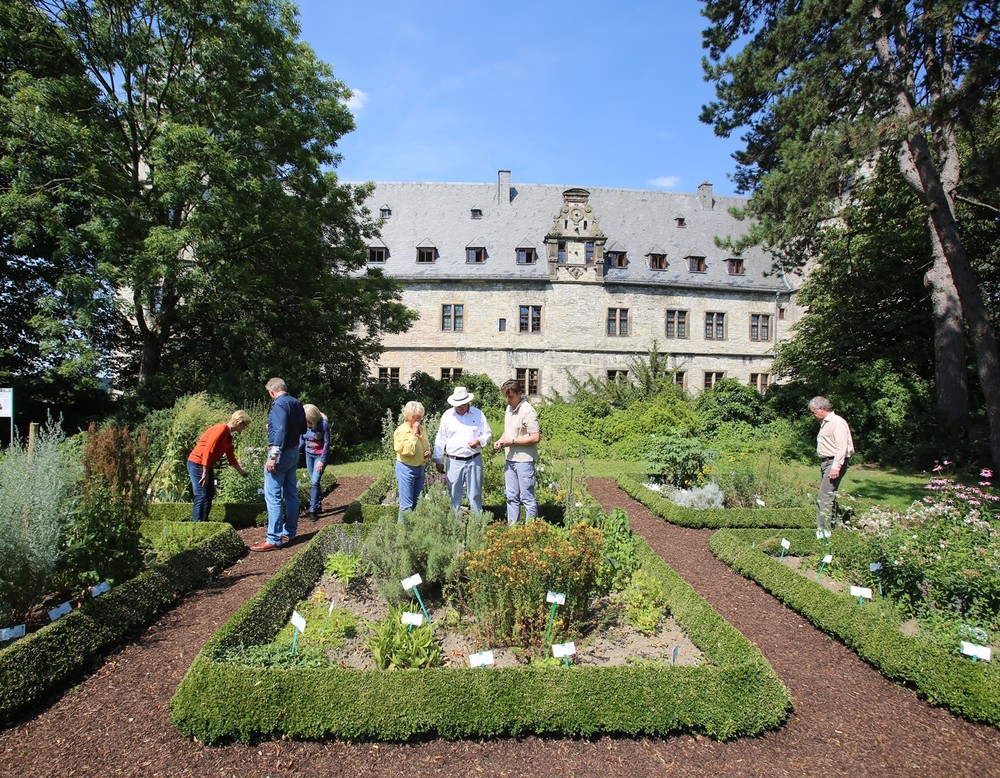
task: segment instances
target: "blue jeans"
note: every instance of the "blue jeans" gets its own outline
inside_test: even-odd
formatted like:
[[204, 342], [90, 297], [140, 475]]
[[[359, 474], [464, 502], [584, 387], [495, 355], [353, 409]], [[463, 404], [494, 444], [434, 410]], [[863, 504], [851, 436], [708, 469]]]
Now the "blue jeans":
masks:
[[519, 521], [522, 504], [525, 509], [526, 518], [537, 518], [538, 513], [535, 492], [535, 462], [524, 462], [506, 461], [504, 470], [507, 511], [507, 520], [509, 525], [514, 525]]
[[307, 446], [305, 453], [306, 466], [309, 474], [311, 483], [309, 513], [315, 513], [320, 510], [322, 499], [322, 488], [320, 483], [322, 472], [316, 470], [315, 466], [321, 457], [310, 453]]
[[447, 472], [448, 486], [452, 509], [459, 512], [464, 491], [466, 491], [472, 512], [478, 515], [482, 513], [482, 485], [483, 467], [481, 455], [468, 460], [447, 459]]
[[399, 503], [398, 522], [402, 522], [404, 511], [411, 511], [415, 509], [419, 496], [423, 489], [425, 478], [425, 465], [411, 466], [398, 460], [394, 462], [399, 494]]
[[204, 486], [199, 482], [205, 470], [204, 466], [188, 460], [186, 464], [191, 481], [193, 498], [192, 522], [207, 521], [215, 494], [214, 471], [211, 467], [207, 468]]
[[273, 545], [281, 545], [282, 534], [292, 539], [296, 536], [299, 506], [296, 481], [296, 467], [298, 463], [299, 453], [298, 447], [282, 451], [277, 461], [274, 474], [264, 470], [264, 490], [268, 516], [268, 526], [267, 541]]

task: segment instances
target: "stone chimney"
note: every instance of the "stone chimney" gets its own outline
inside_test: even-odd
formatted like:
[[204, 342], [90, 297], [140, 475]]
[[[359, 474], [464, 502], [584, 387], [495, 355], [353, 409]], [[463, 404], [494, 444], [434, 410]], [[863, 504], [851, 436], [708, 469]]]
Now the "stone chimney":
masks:
[[508, 205], [511, 201], [511, 172], [508, 170], [498, 170], [498, 202], [501, 207]]
[[707, 181], [703, 181], [698, 188], [698, 196], [703, 210], [713, 210], [714, 206], [713, 185]]

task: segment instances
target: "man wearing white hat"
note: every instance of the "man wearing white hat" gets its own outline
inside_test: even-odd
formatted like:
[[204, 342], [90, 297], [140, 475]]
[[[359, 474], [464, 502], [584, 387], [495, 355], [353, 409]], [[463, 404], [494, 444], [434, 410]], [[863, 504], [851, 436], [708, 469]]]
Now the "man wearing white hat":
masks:
[[438, 472], [445, 472], [444, 459], [448, 459], [447, 475], [452, 508], [459, 512], [464, 488], [467, 494], [471, 510], [478, 515], [482, 513], [482, 486], [483, 468], [481, 451], [491, 440], [492, 432], [480, 410], [471, 406], [474, 395], [463, 386], [456, 386], [448, 401], [452, 407], [442, 415], [432, 454]]

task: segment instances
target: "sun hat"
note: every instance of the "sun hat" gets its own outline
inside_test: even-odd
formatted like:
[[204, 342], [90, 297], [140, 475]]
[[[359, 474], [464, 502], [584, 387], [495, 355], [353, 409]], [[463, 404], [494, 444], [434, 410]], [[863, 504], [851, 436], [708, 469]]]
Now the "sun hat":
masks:
[[474, 395], [468, 392], [465, 386], [456, 386], [451, 396], [447, 400], [450, 405], [454, 407], [460, 406], [469, 403], [474, 399]]

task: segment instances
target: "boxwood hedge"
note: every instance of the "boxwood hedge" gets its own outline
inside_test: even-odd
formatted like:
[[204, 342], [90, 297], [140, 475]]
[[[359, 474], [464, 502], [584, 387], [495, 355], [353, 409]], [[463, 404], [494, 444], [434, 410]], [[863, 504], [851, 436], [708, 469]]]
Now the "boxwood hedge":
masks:
[[[76, 679], [100, 654], [151, 622], [159, 612], [202, 584], [218, 569], [230, 565], [246, 553], [246, 546], [230, 525], [205, 522], [197, 530], [205, 537], [193, 547], [149, 568], [138, 576], [85, 603], [62, 618], [0, 650], [0, 722], [9, 723], [21, 712], [38, 703]], [[163, 532], [163, 522], [148, 522], [143, 525], [143, 535], [155, 536]]]
[[[716, 556], [742, 575], [755, 581], [787, 606], [800, 613], [818, 628], [840, 640], [889, 679], [912, 686], [921, 697], [968, 719], [1000, 726], [1000, 666], [995, 662], [973, 662], [970, 658], [943, 650], [901, 632], [899, 619], [894, 609], [870, 603], [861, 604], [849, 594], [834, 592], [792, 570], [754, 545], [774, 537], [774, 532], [725, 529], [713, 534], [708, 546]], [[811, 531], [789, 530], [782, 533], [797, 554], [818, 554], [826, 551]]]
[[[271, 737], [403, 740], [419, 736], [484, 737], [530, 733], [587, 736], [602, 732], [629, 734], [701, 733], [722, 739], [751, 735], [780, 726], [791, 708], [790, 696], [758, 649], [723, 619], [640, 540], [642, 563], [667, 586], [670, 612], [707, 659], [702, 667], [678, 667], [648, 662], [619, 667], [545, 667], [364, 671], [333, 666], [321, 668], [251, 668], [226, 663], [220, 659], [230, 647], [268, 643], [288, 620], [295, 603], [307, 595], [321, 573], [327, 555], [343, 545], [349, 529], [333, 526], [324, 529], [210, 639], [194, 662], [171, 702], [171, 716], [181, 732], [205, 742]], [[366, 528], [362, 524], [352, 531], [362, 535]]]
[[655, 514], [671, 523], [688, 528], [778, 528], [815, 526], [815, 510], [811, 508], [787, 508], [779, 509], [757, 508], [746, 509], [724, 508], [695, 509], [679, 507], [645, 486], [632, 475], [619, 475], [615, 481], [620, 488]]

